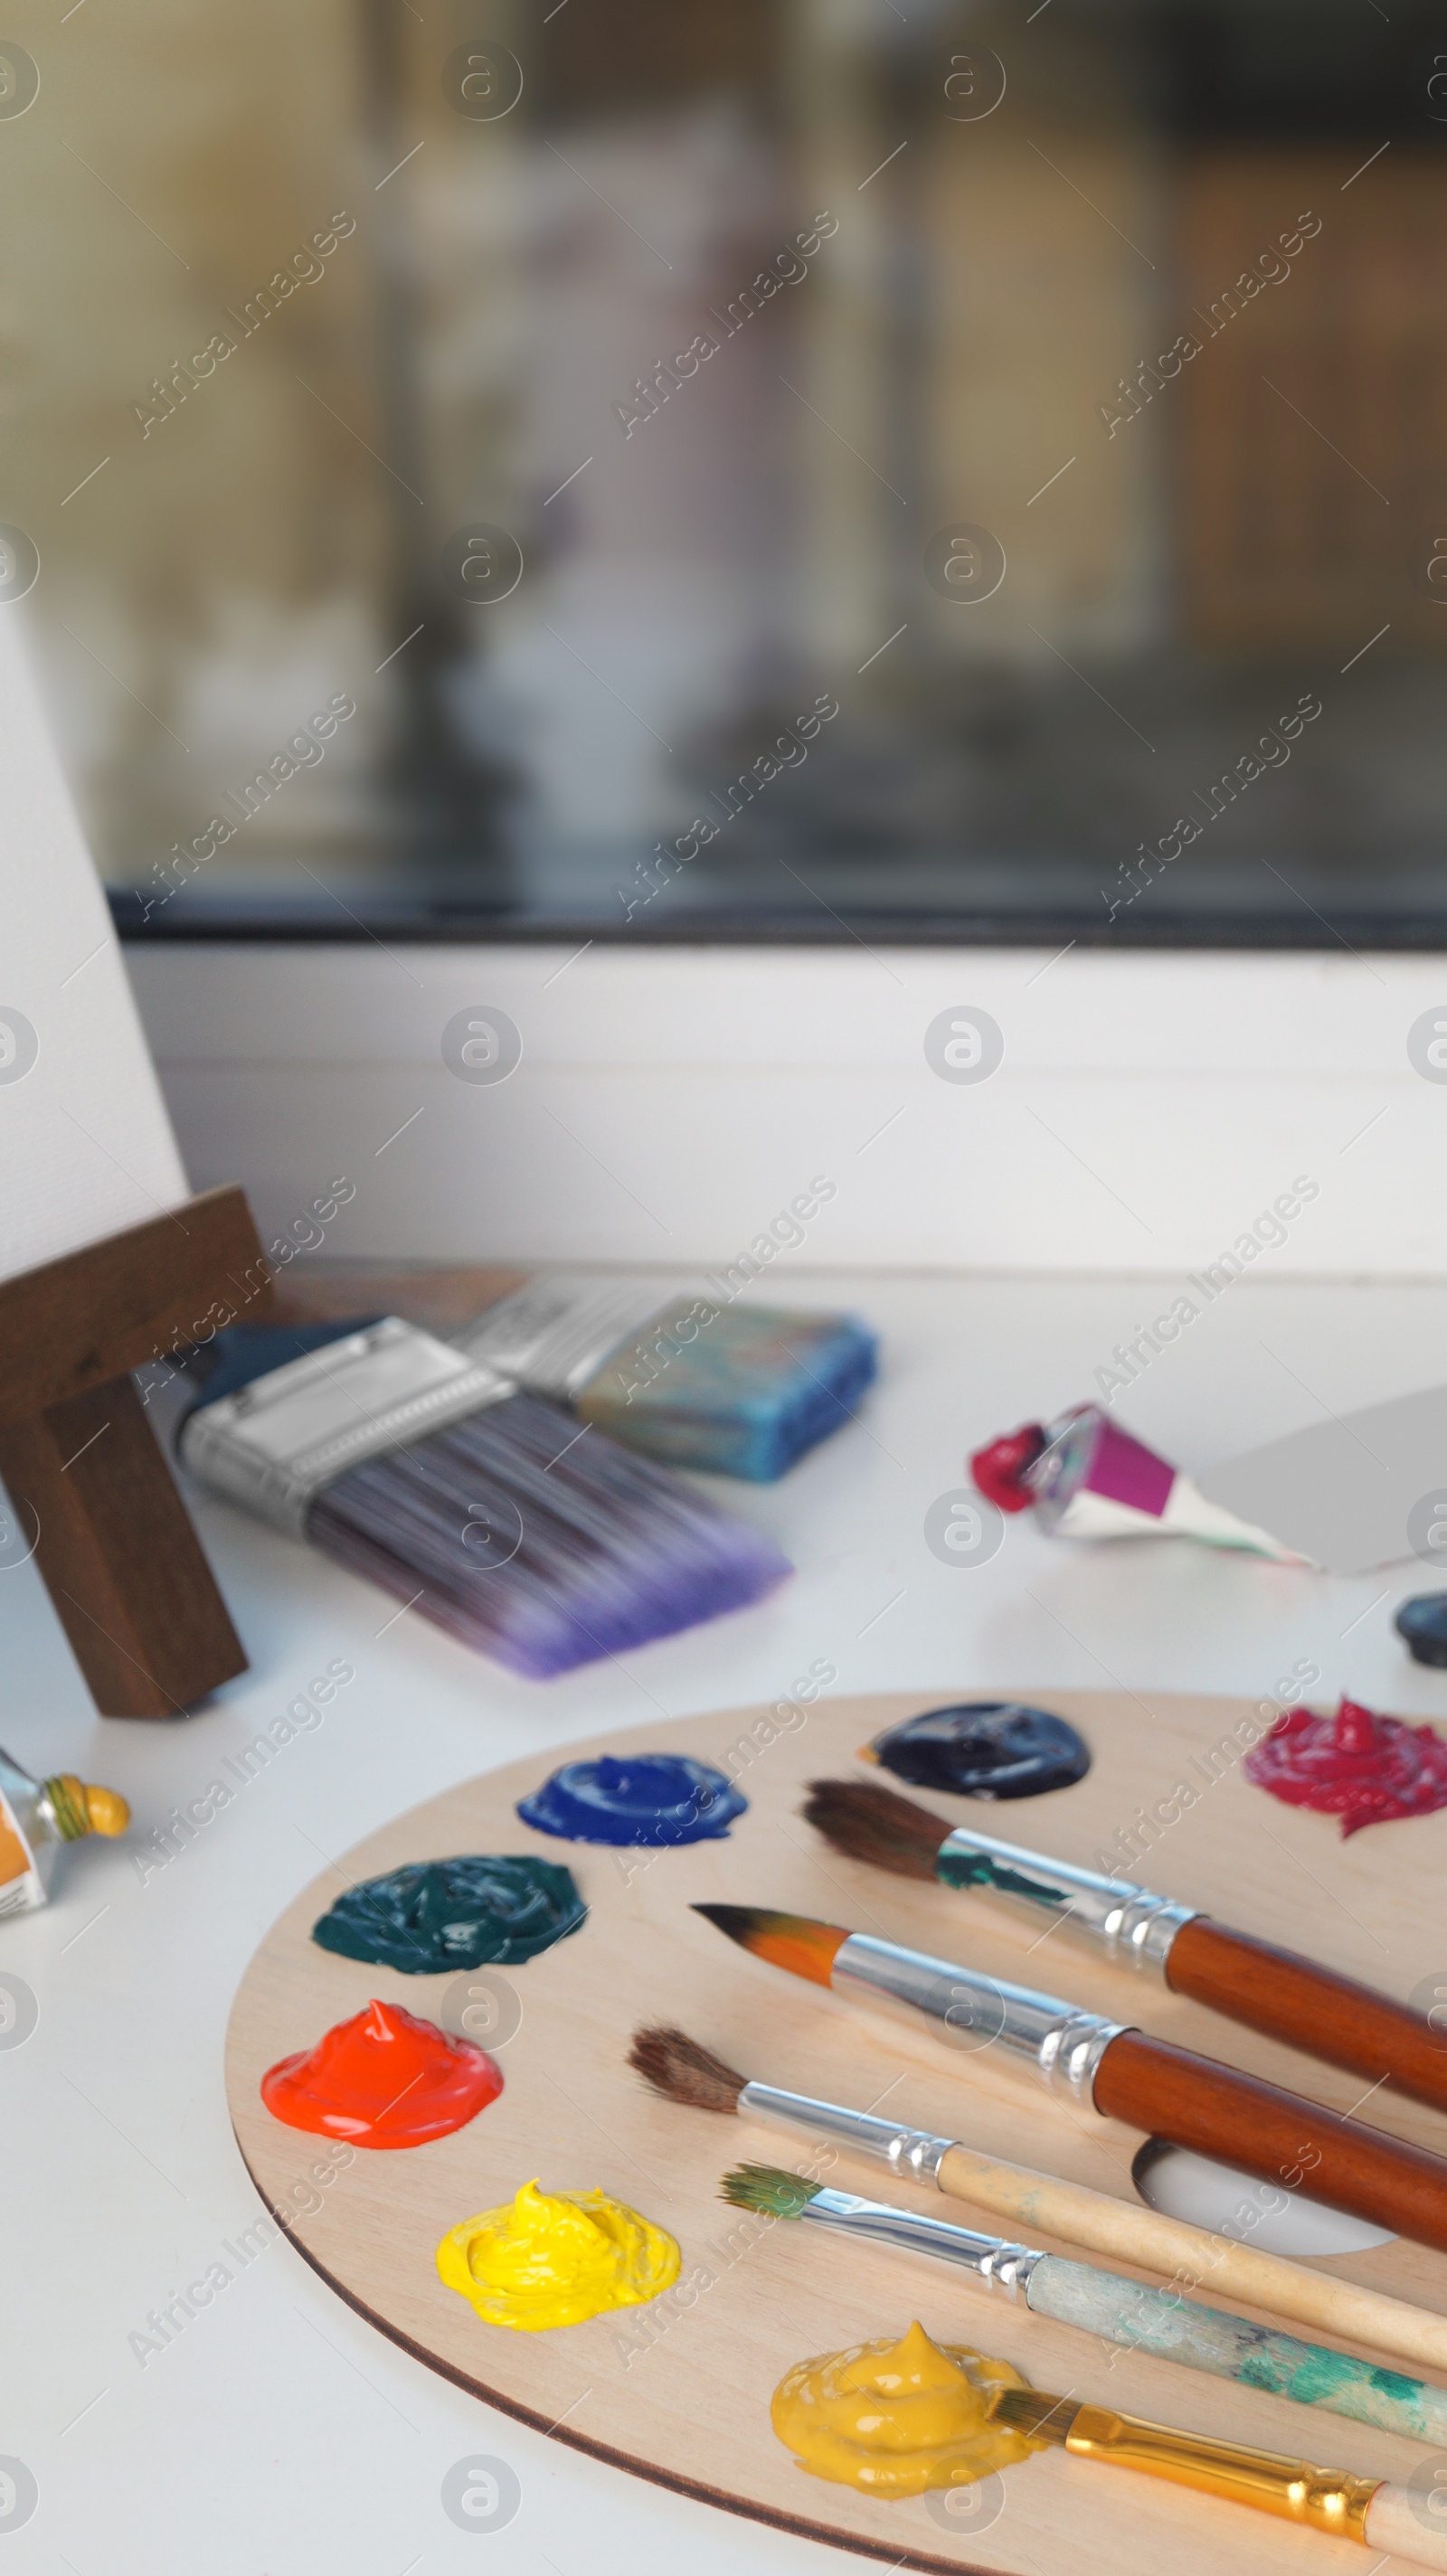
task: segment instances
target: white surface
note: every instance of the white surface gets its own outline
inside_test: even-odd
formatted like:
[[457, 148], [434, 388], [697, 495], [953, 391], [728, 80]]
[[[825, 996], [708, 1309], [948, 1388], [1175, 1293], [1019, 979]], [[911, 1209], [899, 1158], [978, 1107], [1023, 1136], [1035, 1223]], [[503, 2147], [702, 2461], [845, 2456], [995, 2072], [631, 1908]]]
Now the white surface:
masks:
[[[1252, 2184], [1242, 2173], [1188, 2150], [1168, 2146], [1144, 2163], [1137, 2157], [1134, 2177], [1142, 2198], [1159, 2212], [1214, 2232], [1230, 2226]], [[1258, 2192], [1254, 2205], [1262, 2212], [1253, 2225], [1250, 2242], [1254, 2249], [1295, 2259], [1345, 2254], [1393, 2242], [1391, 2232], [1307, 2198], [1303, 2193], [1283, 2191], [1263, 2206]]]
[[[306, 1227], [309, 1203], [344, 1173], [356, 1196], [327, 1231], [338, 1253], [692, 1266], [731, 1260], [820, 1172], [838, 1184], [788, 1265], [1143, 1273], [1176, 1281], [1227, 1253], [1259, 1218], [1284, 1241], [1253, 1247], [1252, 1276], [1447, 1277], [1447, 1211], [1433, 1182], [1447, 1137], [1447, 1084], [1412, 1069], [1407, 1034], [1426, 1013], [1447, 1020], [1447, 957], [1111, 953], [1097, 951], [826, 949], [433, 948], [362, 943], [346, 947], [167, 946], [131, 952], [138, 996], [195, 1185], [243, 1181], [267, 1235]], [[445, 1069], [439, 1037], [454, 1013], [493, 1004], [521, 1031], [522, 1063], [497, 1086], [467, 1084]], [[947, 1082], [925, 1061], [925, 1029], [956, 1005], [985, 1008], [1003, 1032], [1003, 1063], [981, 1082]], [[1317, 1199], [1277, 1229], [1268, 1213], [1303, 1174], [1318, 1183]]]
[[[1071, 1548], [1013, 1521], [995, 1558], [975, 1572], [939, 1562], [922, 1538], [928, 1505], [961, 1484], [969, 1442], [1073, 1396], [1139, 1307], [1134, 1283], [877, 1281], [814, 1276], [796, 1283], [800, 1298], [855, 1301], [882, 1329], [887, 1376], [863, 1418], [773, 1489], [726, 1488], [733, 1505], [781, 1537], [800, 1572], [764, 1607], [548, 1687], [513, 1682], [329, 1564], [211, 1504], [199, 1516], [254, 1668], [211, 1712], [174, 1725], [96, 1722], [31, 1568], [0, 1574], [0, 1736], [33, 1771], [73, 1765], [126, 1791], [143, 1836], [336, 1658], [350, 1659], [357, 1679], [172, 1862], [142, 1887], [123, 1844], [74, 1851], [55, 1906], [0, 1930], [0, 1967], [27, 1978], [41, 2004], [34, 2035], [0, 2057], [0, 2268], [8, 2332], [3, 2450], [27, 2462], [41, 2486], [35, 2519], [2, 2542], [6, 2576], [155, 2576], [158, 2567], [224, 2576], [452, 2576], [628, 2576], [684, 2558], [692, 2576], [817, 2568], [829, 2553], [648, 2488], [490, 2413], [405, 2357], [334, 2299], [283, 2241], [271, 2244], [165, 2351], [141, 2367], [127, 2338], [258, 2216], [225, 2116], [220, 2059], [230, 1999], [259, 1935], [328, 1857], [404, 1808], [485, 1767], [644, 1718], [778, 1697], [819, 1656], [837, 1666], [837, 1689], [1162, 1688], [1268, 1695], [1303, 1656], [1319, 1665], [1322, 1702], [1345, 1688], [1373, 1704], [1447, 1724], [1447, 1677], [1412, 1665], [1389, 1620], [1424, 1572], [1342, 1581], [1170, 1541]], [[1423, 1381], [1438, 1363], [1440, 1292], [1245, 1285], [1161, 1358], [1123, 1409], [1133, 1429], [1195, 1469], [1289, 1423], [1304, 1379], [1338, 1408]], [[480, 2453], [505, 2458], [523, 2483], [518, 2519], [495, 2540], [461, 2533], [443, 2515], [438, 2490], [452, 2463]], [[1429, 1921], [1420, 1962], [1392, 1961], [1395, 1989], [1440, 1966], [1441, 1922]], [[565, 2145], [579, 2181], [592, 2160], [587, 2132]], [[896, 2545], [935, 2534], [913, 2507]]]
[[186, 1180], [138, 1022], [121, 955], [31, 676], [18, 610], [0, 607], [0, 775], [5, 791], [0, 852], [0, 1279], [149, 1218], [187, 1196]]

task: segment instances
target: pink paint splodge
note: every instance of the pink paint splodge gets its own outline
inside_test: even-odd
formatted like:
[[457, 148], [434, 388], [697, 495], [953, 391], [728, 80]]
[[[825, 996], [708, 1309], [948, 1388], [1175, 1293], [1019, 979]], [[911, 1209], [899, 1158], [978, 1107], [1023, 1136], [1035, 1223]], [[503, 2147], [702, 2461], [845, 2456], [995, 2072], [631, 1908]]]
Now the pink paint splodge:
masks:
[[1030, 1423], [974, 1452], [968, 1464], [976, 1489], [1005, 1513], [1030, 1510], [1044, 1531], [1061, 1537], [1094, 1539], [1131, 1536], [1186, 1536], [1215, 1547], [1241, 1551], [1296, 1565], [1309, 1562], [1264, 1531], [1207, 1499], [1193, 1481], [1124, 1430], [1095, 1404], [1073, 1407], [1047, 1426]]
[[1286, 1803], [1341, 1817], [1343, 1839], [1370, 1824], [1432, 1812], [1447, 1806], [1447, 1742], [1430, 1727], [1376, 1714], [1344, 1697], [1334, 1716], [1318, 1715], [1302, 1707], [1284, 1713], [1261, 1743], [1245, 1756], [1245, 1773], [1256, 1784]]

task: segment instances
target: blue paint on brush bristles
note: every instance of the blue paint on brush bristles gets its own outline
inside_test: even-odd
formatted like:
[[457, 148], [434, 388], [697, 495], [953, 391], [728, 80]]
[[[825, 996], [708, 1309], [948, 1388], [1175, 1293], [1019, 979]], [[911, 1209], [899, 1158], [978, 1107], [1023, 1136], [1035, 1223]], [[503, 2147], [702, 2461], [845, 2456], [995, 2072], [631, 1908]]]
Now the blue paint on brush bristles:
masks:
[[[339, 1469], [307, 1502], [298, 1534], [518, 1674], [542, 1680], [766, 1598], [793, 1569], [771, 1540], [720, 1509], [678, 1477], [530, 1393], [510, 1391], [451, 1424]], [[237, 1473], [229, 1419], [207, 1411], [229, 1397], [252, 1419], [282, 1421], [281, 1404], [320, 1406], [345, 1431], [365, 1418], [371, 1346], [336, 1353], [335, 1372], [309, 1359], [370, 1329], [356, 1321], [307, 1327], [231, 1326], [210, 1345], [210, 1373], [177, 1438], [181, 1462], [205, 1482], [281, 1527], [287, 1523], [260, 1488], [254, 1450]], [[429, 1356], [456, 1367], [456, 1355], [423, 1334]], [[411, 1333], [392, 1319], [371, 1320], [375, 1333]]]
[[803, 1455], [848, 1422], [877, 1372], [877, 1343], [871, 1331], [855, 1317], [796, 1313], [749, 1305], [717, 1307], [704, 1298], [669, 1306], [644, 1332], [621, 1345], [575, 1400], [578, 1413], [628, 1445], [667, 1463], [763, 1483], [776, 1480]]

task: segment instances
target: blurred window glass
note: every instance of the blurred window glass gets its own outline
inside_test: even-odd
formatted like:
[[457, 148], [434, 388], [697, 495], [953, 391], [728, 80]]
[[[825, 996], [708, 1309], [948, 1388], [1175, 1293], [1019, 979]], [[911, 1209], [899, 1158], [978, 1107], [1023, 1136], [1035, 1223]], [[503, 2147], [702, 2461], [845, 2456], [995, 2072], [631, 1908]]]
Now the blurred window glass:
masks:
[[1441, 944], [1447, 799], [1447, 38], [1416, 0], [984, 0], [495, 0], [330, 0], [46, 11], [23, 0], [0, 47], [1, 604], [27, 620], [95, 844], [131, 931], [441, 929], [592, 935], [1015, 936]]

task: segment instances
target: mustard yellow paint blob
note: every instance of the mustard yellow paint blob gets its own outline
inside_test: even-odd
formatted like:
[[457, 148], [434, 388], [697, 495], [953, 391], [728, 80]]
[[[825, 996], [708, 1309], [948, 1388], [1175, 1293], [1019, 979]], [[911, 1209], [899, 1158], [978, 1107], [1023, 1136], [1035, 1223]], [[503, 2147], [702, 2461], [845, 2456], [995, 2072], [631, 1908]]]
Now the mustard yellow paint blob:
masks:
[[437, 2250], [437, 2268], [444, 2283], [468, 2299], [484, 2322], [530, 2332], [578, 2323], [605, 2311], [650, 2301], [677, 2278], [681, 2256], [674, 2240], [631, 2208], [599, 2191], [544, 2194], [535, 2180], [521, 2187], [513, 2202], [472, 2217], [450, 2230]]
[[1028, 2456], [1037, 2445], [1013, 2429], [990, 2422], [988, 2410], [994, 2391], [1028, 2385], [1011, 2365], [957, 2345], [938, 2346], [916, 2321], [900, 2341], [877, 2340], [805, 2361], [787, 2373], [774, 2393], [770, 2411], [774, 2431], [808, 2472], [889, 2501], [910, 2498], [934, 2489], [974, 2483]]

